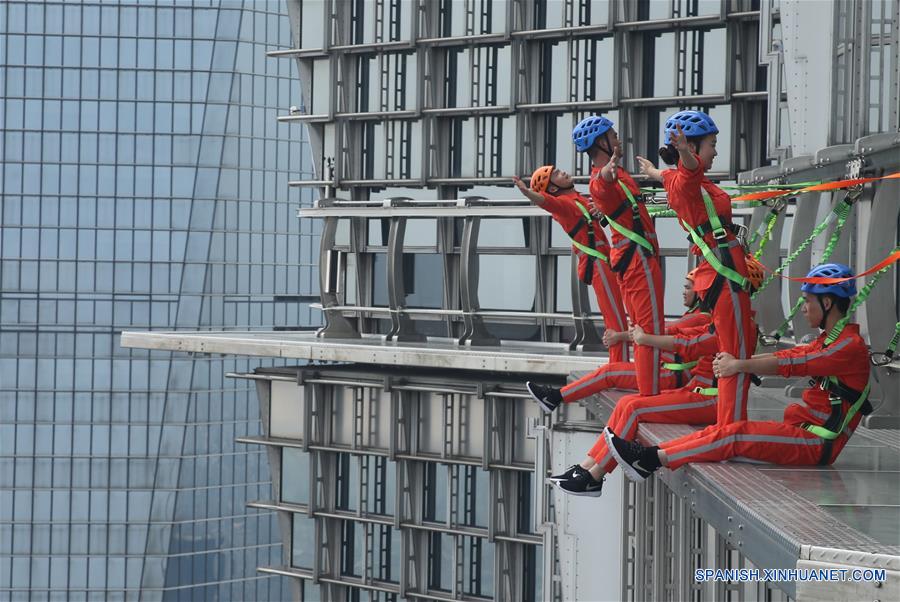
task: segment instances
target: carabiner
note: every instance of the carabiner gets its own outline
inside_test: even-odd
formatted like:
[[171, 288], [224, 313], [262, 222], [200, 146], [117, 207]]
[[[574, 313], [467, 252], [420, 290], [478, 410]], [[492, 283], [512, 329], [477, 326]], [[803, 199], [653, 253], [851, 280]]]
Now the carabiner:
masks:
[[877, 367], [884, 366], [889, 364], [893, 361], [892, 354], [885, 353], [879, 352], [874, 352], [870, 354], [870, 361], [872, 365]]
[[759, 334], [759, 343], [764, 347], [772, 347], [777, 346], [780, 337], [770, 335]]

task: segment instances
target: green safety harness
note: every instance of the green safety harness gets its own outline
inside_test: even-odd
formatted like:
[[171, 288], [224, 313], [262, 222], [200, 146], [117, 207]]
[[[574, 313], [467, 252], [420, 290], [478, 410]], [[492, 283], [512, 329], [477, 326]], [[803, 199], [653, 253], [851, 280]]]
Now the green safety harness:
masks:
[[[718, 388], [717, 386], [718, 378], [714, 378], [713, 381], [716, 386], [708, 387], [695, 387], [693, 390], [694, 393], [698, 393], [707, 396], [718, 396]], [[752, 383], [757, 386], [761, 386], [762, 382], [761, 378], [754, 374], [748, 374]]]
[[[682, 362], [678, 354], [674, 354], [676, 361], [669, 363], [670, 362], [663, 363], [663, 367], [671, 371], [676, 373], [676, 387], [680, 388], [685, 385], [683, 383], [683, 378], [685, 371], [692, 369], [699, 364], [699, 360], [687, 362]], [[696, 313], [704, 313], [708, 315], [708, 312], [703, 311], [698, 300], [691, 305], [685, 313], [685, 315]]]
[[[609, 262], [608, 257], [603, 253], [595, 248], [596, 244], [595, 219], [583, 204], [575, 200], [574, 202], [581, 212], [583, 217], [567, 234], [572, 245], [583, 253], [607, 263]], [[594, 265], [593, 261], [589, 261], [585, 273], [583, 281], [586, 285], [592, 283]], [[575, 240], [575, 237], [582, 228], [587, 228], [588, 245], [585, 245]]]
[[[617, 181], [626, 195], [628, 203], [622, 202], [615, 211], [604, 216], [603, 221], [608, 224], [614, 230], [631, 242], [622, 257], [612, 268], [613, 272], [622, 273], [629, 267], [636, 250], [640, 247], [643, 253], [648, 256], [655, 254], [655, 249], [645, 236], [643, 224], [641, 218], [638, 204], [628, 186], [622, 180]], [[616, 220], [630, 207], [632, 215], [632, 230], [621, 225]]]
[[[847, 427], [857, 413], [868, 415], [872, 413], [873, 408], [868, 398], [870, 387], [869, 383], [862, 391], [853, 390], [835, 377], [818, 377], [810, 381], [810, 386], [818, 386], [828, 392], [831, 405], [831, 414], [823, 426], [807, 423], [802, 424], [804, 429], [823, 439], [823, 447], [819, 462], [820, 465], [827, 464], [830, 459], [834, 441]], [[832, 344], [838, 339], [855, 311], [866, 300], [881, 277], [892, 267], [887, 266], [874, 274], [867, 284], [861, 289], [845, 316], [840, 319], [829, 332], [824, 343], [824, 348]], [[898, 323], [891, 343], [895, 348], [900, 336], [900, 323]], [[847, 412], [843, 412], [843, 403], [848, 403], [849, 408]], [[893, 350], [889, 347], [892, 355]]]
[[676, 383], [675, 382], [676, 388], [684, 387], [684, 379], [686, 371], [691, 369], [698, 365], [699, 361], [682, 362], [678, 354], [675, 354], [675, 362], [668, 363], [670, 362], [663, 363], [663, 367], [675, 373]]
[[[749, 290], [750, 285], [749, 280], [736, 271], [733, 258], [729, 249], [729, 231], [736, 237], [740, 232], [740, 228], [728, 221], [724, 222], [716, 212], [713, 202], [707, 191], [701, 187], [702, 196], [707, 215], [708, 221], [695, 228], [679, 218], [679, 222], [689, 235], [689, 239], [699, 248], [704, 258], [717, 271], [717, 276], [704, 298], [702, 303], [705, 309], [710, 311], [714, 308], [726, 279], [735, 290]], [[704, 236], [711, 233], [716, 242], [716, 249], [719, 253], [714, 252], [706, 242]]]

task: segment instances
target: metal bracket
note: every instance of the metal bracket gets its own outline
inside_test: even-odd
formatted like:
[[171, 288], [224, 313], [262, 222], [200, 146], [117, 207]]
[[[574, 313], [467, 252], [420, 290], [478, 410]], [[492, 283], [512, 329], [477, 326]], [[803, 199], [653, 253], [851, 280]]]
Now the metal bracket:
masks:
[[863, 162], [861, 158], [857, 158], [847, 162], [847, 177], [850, 179], [855, 179], [860, 177]]

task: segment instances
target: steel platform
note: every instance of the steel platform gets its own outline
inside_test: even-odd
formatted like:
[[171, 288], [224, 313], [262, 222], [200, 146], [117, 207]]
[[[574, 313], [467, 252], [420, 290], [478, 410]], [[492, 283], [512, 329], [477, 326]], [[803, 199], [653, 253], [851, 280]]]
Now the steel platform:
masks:
[[428, 368], [448, 368], [565, 376], [574, 371], [589, 371], [609, 361], [604, 353], [569, 351], [566, 345], [558, 344], [517, 342], [509, 345], [477, 347], [460, 346], [451, 338], [430, 338], [425, 343], [402, 343], [386, 342], [382, 336], [365, 335], [358, 339], [331, 339], [317, 338], [314, 331], [248, 331], [158, 331], [142, 332], [124, 331], [121, 337], [122, 347], [185, 352], [273, 357], [319, 361], [350, 362], [369, 364], [413, 366]]
[[[762, 568], [789, 569], [819, 564], [885, 569], [896, 574], [900, 569], [900, 447], [897, 430], [871, 430], [860, 426], [832, 466], [795, 467], [738, 462], [688, 464], [675, 471], [661, 470], [659, 476], [669, 488], [691, 502], [695, 511], [722, 533], [728, 535], [729, 542]], [[752, 387], [748, 415], [753, 420], [780, 420], [787, 404], [800, 401], [787, 398], [780, 388]], [[637, 439], [652, 445], [687, 434], [701, 427], [685, 425], [640, 424]], [[622, 391], [608, 391], [584, 400], [582, 404], [602, 422], [606, 421]], [[895, 578], [889, 579], [900, 594], [900, 585]]]
[[[662, 470], [659, 475], [670, 489], [691, 500], [696, 511], [762, 568], [798, 568], [802, 566], [857, 566], [892, 570], [888, 595], [900, 580], [900, 434], [895, 430], [871, 430], [860, 426], [833, 467], [784, 467], [733, 462], [688, 465], [676, 471]], [[518, 373], [524, 377], [531, 374], [575, 377], [608, 361], [604, 354], [569, 351], [565, 345], [519, 343], [490, 347], [464, 347], [449, 339], [430, 339], [424, 343], [393, 343], [374, 336], [346, 340], [317, 338], [314, 332], [221, 332], [172, 331], [166, 332], [122, 332], [122, 347], [185, 352], [274, 357], [301, 360]], [[786, 398], [782, 388], [753, 387], [749, 412], [751, 419], [780, 419], [786, 404], [797, 400]], [[599, 421], [594, 423], [557, 423], [553, 428], [595, 430], [606, 420], [621, 392], [612, 391], [583, 400], [583, 404]], [[641, 424], [638, 438], [651, 445], [689, 433], [697, 426]]]

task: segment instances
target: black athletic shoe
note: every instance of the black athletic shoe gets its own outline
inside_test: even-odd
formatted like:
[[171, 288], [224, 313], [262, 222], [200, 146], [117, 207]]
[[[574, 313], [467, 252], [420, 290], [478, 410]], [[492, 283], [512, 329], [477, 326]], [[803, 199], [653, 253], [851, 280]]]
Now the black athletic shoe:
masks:
[[576, 464], [566, 469], [562, 474], [547, 477], [547, 480], [553, 482], [566, 480], [570, 478], [579, 472], [586, 472], [580, 465]]
[[556, 481], [552, 484], [565, 493], [576, 496], [599, 497], [602, 492], [603, 478], [597, 480], [587, 471], [582, 469], [578, 471], [570, 478], [562, 481]]
[[645, 480], [661, 466], [658, 456], [658, 446], [646, 447], [635, 441], [628, 441], [617, 436], [607, 427], [604, 431], [604, 437], [609, 449], [625, 473], [631, 480], [640, 481]]
[[562, 402], [562, 396], [560, 390], [549, 386], [536, 384], [529, 381], [526, 384], [526, 388], [531, 395], [540, 405], [545, 413], [552, 413]]

